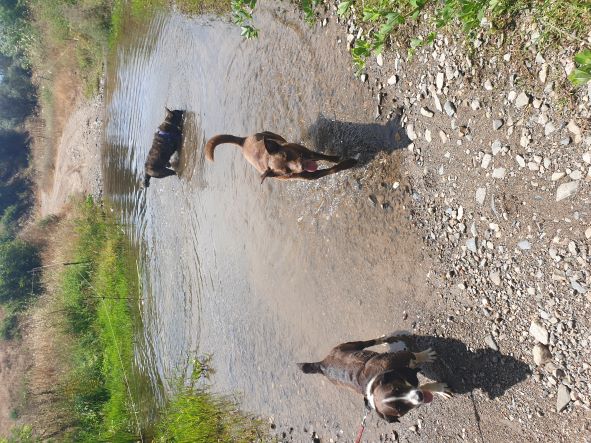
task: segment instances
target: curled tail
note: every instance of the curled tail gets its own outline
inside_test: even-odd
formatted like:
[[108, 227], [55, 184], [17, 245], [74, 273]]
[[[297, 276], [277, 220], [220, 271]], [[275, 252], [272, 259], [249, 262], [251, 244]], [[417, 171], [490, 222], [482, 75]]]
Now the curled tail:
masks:
[[298, 363], [298, 366], [302, 371], [303, 372], [307, 374], [318, 373], [322, 373], [322, 369], [319, 363], [317, 362], [315, 363]]
[[209, 139], [205, 146], [205, 156], [209, 161], [214, 161], [214, 150], [219, 144], [230, 143], [238, 145], [242, 147], [246, 139], [247, 138], [225, 134], [221, 134], [213, 137]]

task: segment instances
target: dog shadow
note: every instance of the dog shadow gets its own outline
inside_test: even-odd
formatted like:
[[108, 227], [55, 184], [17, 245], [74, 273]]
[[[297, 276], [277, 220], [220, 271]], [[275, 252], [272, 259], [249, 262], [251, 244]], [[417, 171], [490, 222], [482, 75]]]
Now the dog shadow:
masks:
[[358, 156], [358, 164], [362, 166], [370, 162], [379, 152], [391, 153], [396, 150], [406, 148], [411, 142], [401, 124], [400, 115], [395, 115], [384, 124], [376, 123], [358, 123], [342, 121], [328, 118], [321, 114], [308, 128], [305, 135], [306, 141], [314, 150], [331, 155], [337, 155], [344, 159]]
[[420, 370], [422, 374], [436, 381], [446, 382], [455, 394], [464, 394], [479, 389], [487, 394], [491, 400], [503, 395], [511, 387], [525, 380], [532, 373], [529, 365], [511, 356], [503, 354], [490, 348], [484, 348], [473, 350], [468, 348], [466, 344], [457, 339], [424, 335], [401, 336], [401, 341], [407, 344], [408, 349], [415, 353], [431, 348], [437, 353], [437, 359]]

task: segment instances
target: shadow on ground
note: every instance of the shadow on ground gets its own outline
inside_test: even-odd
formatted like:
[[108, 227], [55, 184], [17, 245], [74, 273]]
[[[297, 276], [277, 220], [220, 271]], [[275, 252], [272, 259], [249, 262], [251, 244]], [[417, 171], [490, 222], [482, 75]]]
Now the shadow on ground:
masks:
[[362, 166], [370, 162], [380, 152], [390, 153], [395, 150], [407, 147], [411, 142], [401, 126], [400, 115], [395, 116], [384, 124], [374, 123], [362, 123], [346, 122], [328, 118], [323, 115], [319, 115], [315, 122], [311, 124], [307, 131], [306, 137], [309, 141], [311, 149], [327, 154], [338, 155], [344, 158], [352, 157], [359, 155], [359, 165]]
[[511, 356], [503, 354], [490, 348], [471, 350], [464, 343], [457, 339], [424, 335], [400, 336], [411, 351], [416, 352], [431, 348], [436, 351], [438, 358], [435, 362], [425, 367], [421, 372], [428, 377], [438, 381], [446, 382], [452, 389], [454, 393], [463, 394], [479, 389], [486, 393], [490, 399], [494, 399], [504, 394], [506, 390], [523, 381], [532, 373], [527, 364]]

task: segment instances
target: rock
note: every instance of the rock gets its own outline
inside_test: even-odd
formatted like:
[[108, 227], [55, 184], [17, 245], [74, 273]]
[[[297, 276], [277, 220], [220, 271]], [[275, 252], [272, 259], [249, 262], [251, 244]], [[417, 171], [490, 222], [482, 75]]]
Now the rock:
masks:
[[397, 83], [398, 79], [397, 75], [392, 75], [387, 81], [388, 84], [391, 85], [395, 85]]
[[467, 249], [471, 251], [473, 254], [477, 253], [477, 246], [475, 237], [470, 239], [466, 240], [466, 245]]
[[482, 187], [480, 187], [476, 189], [475, 198], [476, 202], [480, 205], [483, 205], [486, 197], [486, 188]]
[[557, 202], [564, 199], [569, 197], [576, 193], [578, 189], [578, 181], [572, 181], [570, 182], [564, 183], [559, 186], [556, 193], [556, 200]]
[[426, 141], [430, 143], [432, 140], [432, 135], [430, 130], [426, 128], [424, 136]]
[[422, 107], [420, 110], [421, 115], [425, 116], [423, 117], [428, 117], [430, 118], [434, 116], [434, 113], [427, 108], [426, 107]]
[[491, 91], [493, 88], [493, 86], [490, 80], [486, 80], [484, 83], [484, 89], [488, 91]]
[[575, 139], [575, 143], [580, 143], [582, 140], [582, 133], [580, 127], [573, 121], [575, 120], [570, 120], [567, 126], [567, 129], [574, 135]]
[[436, 76], [436, 86], [438, 91], [441, 92], [444, 85], [444, 73], [442, 72], [438, 72]]
[[456, 113], [456, 108], [453, 102], [447, 100], [444, 105], [444, 107], [443, 107], [446, 113], [449, 117], [453, 117]]
[[531, 324], [529, 330], [529, 334], [534, 337], [536, 341], [545, 345], [549, 345], [548, 344], [549, 335], [547, 330], [543, 324], [538, 320], [534, 320]]
[[447, 143], [449, 139], [446, 133], [442, 130], [440, 130], [438, 134], [442, 144], [443, 144]]
[[524, 92], [521, 92], [517, 97], [515, 101], [515, 106], [518, 108], [522, 108], [529, 104], [530, 100], [530, 99], [529, 95]]
[[502, 179], [505, 177], [506, 169], [504, 168], [496, 168], [493, 170], [492, 177], [495, 178]]
[[563, 411], [571, 401], [570, 394], [570, 389], [562, 383], [558, 389], [556, 406], [557, 412]]
[[485, 342], [487, 346], [495, 351], [498, 351], [499, 349], [494, 337], [490, 334], [485, 337]]
[[490, 280], [497, 286], [500, 286], [501, 284], [501, 280], [499, 272], [498, 272], [494, 271], [496, 272], [491, 272], [489, 275]]
[[486, 169], [487, 169], [491, 162], [492, 158], [491, 154], [488, 154], [488, 153], [483, 156], [481, 164], [481, 168]]
[[360, 80], [364, 83], [366, 82], [368, 78], [367, 74], [363, 74], [360, 76]]
[[414, 130], [414, 125], [410, 124], [409, 123], [406, 127], [407, 134], [408, 138], [412, 141], [416, 140], [417, 138], [416, 132]]
[[517, 155], [515, 158], [520, 168], [524, 168], [526, 165], [525, 159], [520, 155]]
[[503, 126], [504, 122], [502, 119], [495, 119], [493, 122], [493, 128], [494, 130], [498, 130]]
[[552, 360], [552, 355], [546, 345], [539, 343], [537, 343], [534, 347], [532, 351], [534, 363], [538, 366], [544, 365]]
[[502, 147], [502, 143], [500, 140], [496, 140], [492, 143], [491, 147], [493, 156], [494, 155], [496, 155], [501, 151]]
[[480, 109], [481, 107], [480, 101], [477, 99], [473, 99], [470, 104], [471, 108], [475, 111]]
[[544, 130], [545, 136], [548, 136], [557, 130], [555, 126], [552, 122], [549, 122], [545, 124]]
[[573, 170], [569, 175], [569, 177], [573, 180], [578, 180], [582, 179], [583, 175], [581, 171], [579, 170]]
[[510, 91], [508, 94], [507, 99], [511, 102], [512, 102], [516, 99], [517, 95], [518, 94], [514, 91]]
[[383, 66], [383, 57], [381, 53], [376, 56], [376, 61], [379, 67]]
[[531, 245], [529, 241], [525, 240], [523, 240], [518, 243], [518, 247], [522, 250], [529, 250], [531, 249]]
[[554, 172], [551, 177], [552, 182], [553, 181], [557, 181], [566, 175], [564, 172], [557, 171], [559, 172]]
[[585, 235], [587, 239], [591, 239], [591, 227], [590, 227], [586, 229], [585, 234]]
[[541, 83], [545, 83], [547, 78], [548, 70], [548, 66], [547, 64], [543, 64], [541, 69], [538, 74], [538, 77]]

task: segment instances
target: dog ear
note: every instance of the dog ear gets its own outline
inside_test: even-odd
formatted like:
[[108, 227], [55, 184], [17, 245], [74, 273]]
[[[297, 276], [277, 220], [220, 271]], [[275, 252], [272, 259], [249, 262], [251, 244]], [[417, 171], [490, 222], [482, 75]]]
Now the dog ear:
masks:
[[269, 139], [265, 138], [264, 141], [265, 147], [268, 153], [271, 154], [275, 154], [281, 151], [281, 147], [276, 141]]
[[261, 179], [260, 184], [262, 184], [268, 176], [269, 177], [276, 177], [277, 175], [269, 168], [261, 175]]

